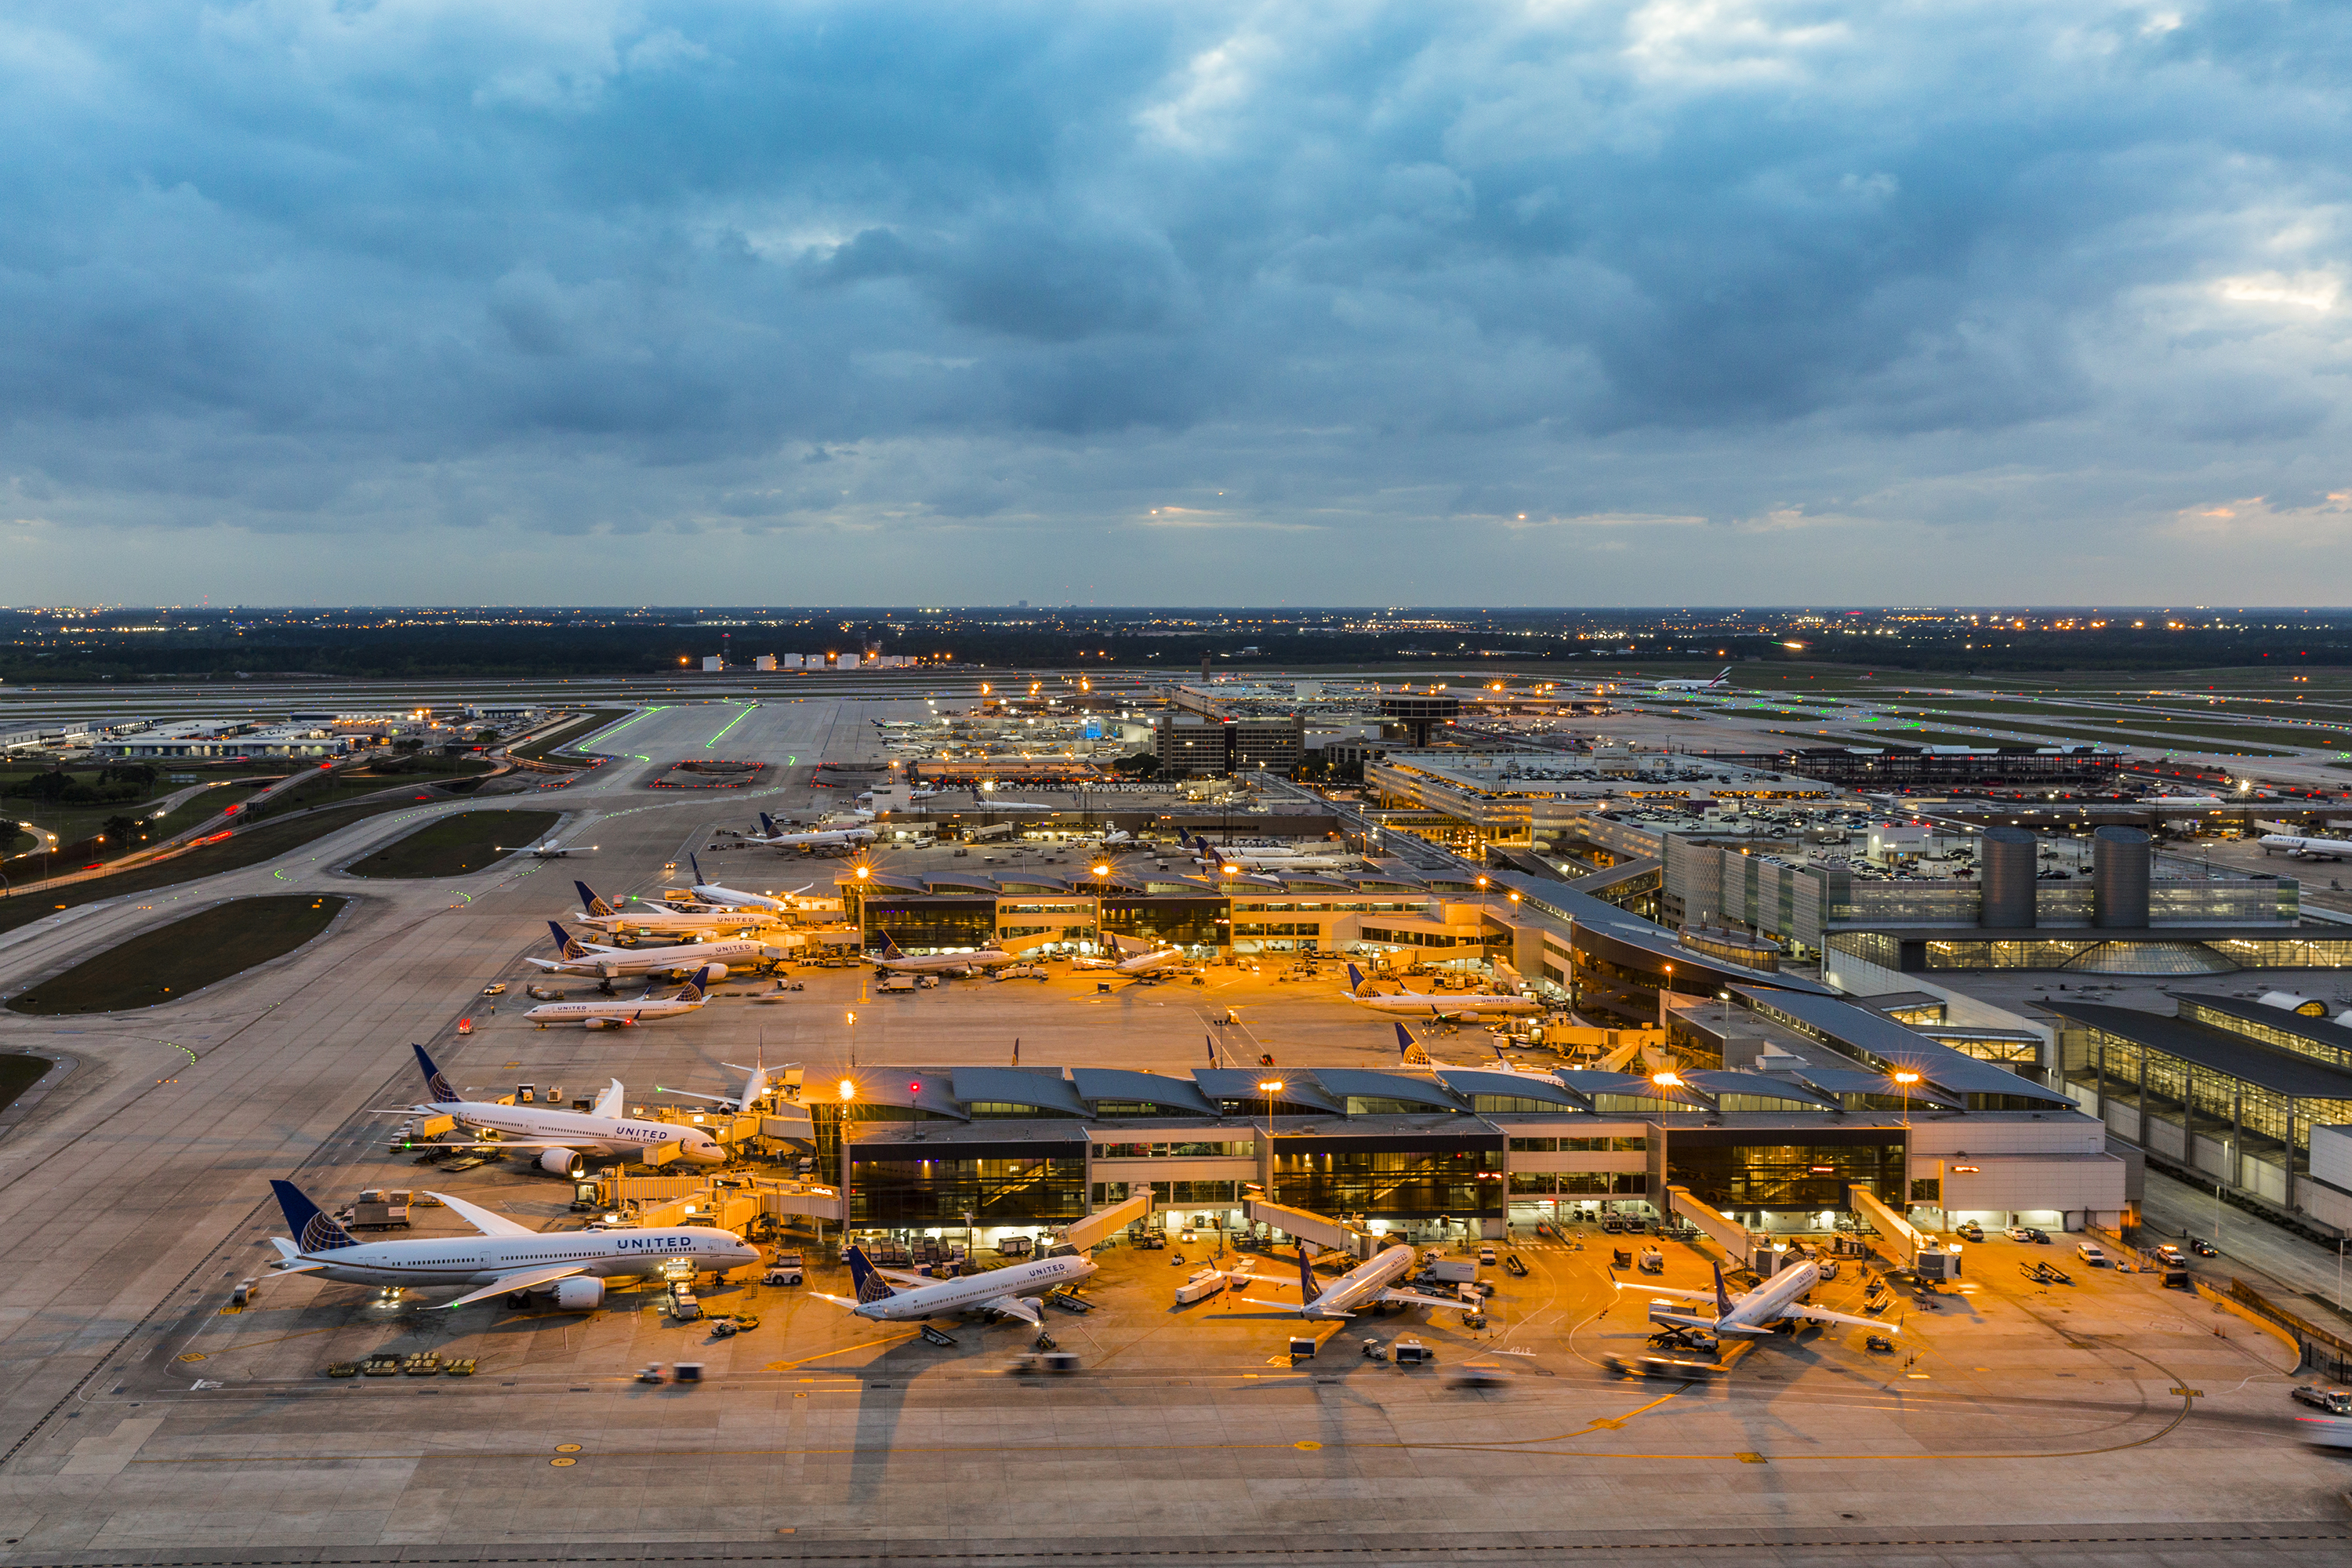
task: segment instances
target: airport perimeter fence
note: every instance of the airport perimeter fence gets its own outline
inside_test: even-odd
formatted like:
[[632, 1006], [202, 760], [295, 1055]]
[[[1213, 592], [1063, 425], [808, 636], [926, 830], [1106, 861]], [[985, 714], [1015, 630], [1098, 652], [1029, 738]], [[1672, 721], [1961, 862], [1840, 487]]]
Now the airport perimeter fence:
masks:
[[2352, 1381], [2352, 1341], [2321, 1327], [2279, 1306], [2244, 1282], [2232, 1278], [2228, 1296], [2236, 1304], [2293, 1334], [2301, 1347], [2303, 1369], [2318, 1373], [2337, 1382]]

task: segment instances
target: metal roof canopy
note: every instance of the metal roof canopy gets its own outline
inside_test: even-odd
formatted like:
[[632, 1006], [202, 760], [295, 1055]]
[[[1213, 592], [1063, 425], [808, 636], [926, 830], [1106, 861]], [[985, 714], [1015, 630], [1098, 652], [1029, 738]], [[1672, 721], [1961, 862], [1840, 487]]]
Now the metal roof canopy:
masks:
[[2226, 1076], [2238, 1078], [2267, 1090], [2297, 1099], [2352, 1100], [2352, 1074], [2314, 1058], [2263, 1045], [2220, 1028], [2130, 1008], [2101, 1005], [2050, 1004], [2051, 1009], [2066, 1017]]
[[1551, 1076], [1516, 1073], [1485, 1068], [1438, 1068], [1435, 1076], [1458, 1095], [1507, 1096], [1545, 1101], [1579, 1114], [1590, 1114], [1590, 1106]]
[[1220, 1114], [1219, 1108], [1192, 1079], [1123, 1068], [1075, 1068], [1069, 1072], [1076, 1095], [1089, 1105], [1104, 1100], [1145, 1102], [1162, 1106], [1171, 1112], [1214, 1118]]
[[950, 1069], [956, 1099], [968, 1106], [974, 1103], [1009, 1104], [1066, 1112], [1082, 1118], [1092, 1114], [1087, 1105], [1057, 1069], [1032, 1071], [1015, 1068], [960, 1066]]
[[2072, 1100], [1998, 1066], [1965, 1054], [1883, 1016], [1832, 996], [1737, 985], [1731, 988], [1752, 1006], [1779, 1011], [1820, 1032], [1828, 1041], [1851, 1052], [1888, 1064], [1888, 1070], [1908, 1069], [1950, 1092], [2015, 1095], [2042, 1100], [2075, 1110]]
[[1328, 1094], [1344, 1101], [1347, 1098], [1386, 1099], [1429, 1106], [1435, 1110], [1459, 1111], [1468, 1107], [1442, 1084], [1410, 1075], [1370, 1069], [1319, 1068], [1312, 1070], [1312, 1078]]
[[1342, 1115], [1343, 1106], [1315, 1082], [1313, 1075], [1301, 1071], [1286, 1072], [1281, 1069], [1202, 1068], [1193, 1070], [1192, 1076], [1202, 1090], [1213, 1101], [1234, 1100], [1263, 1106], [1268, 1096], [1257, 1088], [1259, 1082], [1271, 1079], [1285, 1082], [1285, 1089], [1274, 1098], [1276, 1106], [1296, 1105], [1309, 1114]]

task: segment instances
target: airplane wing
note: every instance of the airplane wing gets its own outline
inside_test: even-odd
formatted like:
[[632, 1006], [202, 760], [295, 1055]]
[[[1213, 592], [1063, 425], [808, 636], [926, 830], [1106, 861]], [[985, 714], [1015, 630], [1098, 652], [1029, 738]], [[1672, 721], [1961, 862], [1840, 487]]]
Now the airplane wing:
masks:
[[876, 1267], [874, 1272], [893, 1282], [914, 1288], [927, 1287], [940, 1282], [935, 1279], [917, 1273]]
[[530, 1289], [583, 1274], [587, 1271], [583, 1265], [552, 1265], [507, 1275], [442, 1305], [441, 1310], [452, 1310], [500, 1293]]
[[1475, 1312], [1482, 1310], [1482, 1304], [1460, 1299], [1448, 1299], [1391, 1289], [1382, 1290], [1376, 1299], [1384, 1303], [1398, 1305], [1416, 1305], [1437, 1309], [1446, 1309]]
[[815, 1298], [854, 1311], [863, 1304], [856, 1300], [813, 1291], [809, 1293]]
[[613, 1079], [606, 1089], [599, 1095], [590, 1113], [593, 1116], [611, 1120], [619, 1118], [624, 1109], [625, 1094], [624, 1086], [620, 1080]]
[[1640, 1290], [1649, 1294], [1675, 1297], [1713, 1304], [1718, 1300], [1714, 1292], [1684, 1289], [1643, 1284], [1637, 1281], [1618, 1280], [1614, 1284], [1619, 1290]]
[[273, 1274], [287, 1275], [315, 1271], [330, 1266], [323, 1262], [293, 1263], [281, 1260], [269, 1266]]
[[1033, 1326], [1041, 1326], [1042, 1317], [1036, 1306], [1029, 1300], [1008, 1294], [983, 1303], [985, 1309], [1021, 1320]]
[[1825, 1324], [1839, 1324], [1880, 1329], [1891, 1333], [1899, 1331], [1899, 1325], [1881, 1322], [1877, 1320], [1843, 1314], [1810, 1306], [1795, 1305], [1782, 1309], [1781, 1317]]
[[[1303, 1314], [1307, 1310], [1300, 1305], [1285, 1302], [1274, 1302], [1245, 1297], [1240, 1299], [1243, 1304], [1265, 1308], [1283, 1312]], [[1271, 1281], [1252, 1279], [1253, 1284], [1273, 1283]], [[1352, 1313], [1333, 1313], [1334, 1316], [1352, 1316]]]
[[477, 1205], [437, 1193], [431, 1194], [485, 1235], [506, 1237], [533, 1236], [539, 1233], [520, 1223]]

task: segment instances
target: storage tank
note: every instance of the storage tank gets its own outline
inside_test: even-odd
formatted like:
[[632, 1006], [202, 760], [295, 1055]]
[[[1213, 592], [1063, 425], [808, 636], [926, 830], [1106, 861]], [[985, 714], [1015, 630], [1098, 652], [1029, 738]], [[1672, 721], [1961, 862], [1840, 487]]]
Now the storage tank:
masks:
[[2014, 826], [1992, 826], [1984, 830], [1978, 857], [1982, 897], [1979, 925], [1990, 929], [2020, 930], [2034, 928], [2038, 843], [2033, 834]]
[[2094, 926], [2099, 929], [2145, 929], [2149, 923], [2149, 883], [2152, 855], [2147, 833], [2137, 828], [2105, 826], [2094, 833]]

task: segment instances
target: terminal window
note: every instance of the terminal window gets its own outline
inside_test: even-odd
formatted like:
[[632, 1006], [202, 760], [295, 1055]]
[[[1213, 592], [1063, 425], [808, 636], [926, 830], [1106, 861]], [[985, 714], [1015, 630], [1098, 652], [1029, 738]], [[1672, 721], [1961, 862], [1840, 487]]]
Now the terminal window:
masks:
[[1840, 1210], [1848, 1207], [1848, 1185], [1864, 1184], [1883, 1198], [1893, 1198], [1906, 1192], [1900, 1132], [1883, 1142], [1829, 1144], [1701, 1144], [1678, 1134], [1667, 1144], [1668, 1179], [1711, 1205], [1727, 1211], [1764, 1209]]
[[1087, 1213], [1085, 1160], [1081, 1157], [1051, 1158], [877, 1160], [853, 1158], [850, 1197], [851, 1224], [869, 1227], [920, 1227], [963, 1225], [966, 1212], [981, 1226], [1005, 1226], [1080, 1218]]
[[1276, 1153], [1275, 1161], [1275, 1194], [1281, 1203], [1324, 1214], [1351, 1212], [1398, 1217], [1499, 1212], [1505, 1201], [1499, 1147], [1489, 1150], [1306, 1153]]

